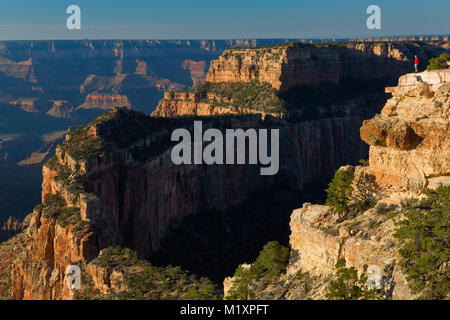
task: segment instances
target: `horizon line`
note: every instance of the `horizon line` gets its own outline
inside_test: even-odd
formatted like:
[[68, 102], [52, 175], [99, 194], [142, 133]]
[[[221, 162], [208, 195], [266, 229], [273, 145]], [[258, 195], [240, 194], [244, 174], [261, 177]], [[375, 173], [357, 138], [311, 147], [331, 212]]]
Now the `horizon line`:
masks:
[[[159, 38], [89, 38], [79, 38], [75, 39], [65, 38], [31, 39], [0, 39], [0, 41], [72, 41], [113, 41], [220, 41], [243, 40], [319, 40], [332, 40], [336, 41], [345, 40], [366, 40], [388, 38], [397, 38], [420, 37], [450, 37], [450, 34], [409, 34], [407, 35], [388, 35], [372, 36], [332, 37], [310, 37], [306, 38], [298, 37], [253, 37], [231, 38]], [[406, 41], [411, 39], [405, 39]]]

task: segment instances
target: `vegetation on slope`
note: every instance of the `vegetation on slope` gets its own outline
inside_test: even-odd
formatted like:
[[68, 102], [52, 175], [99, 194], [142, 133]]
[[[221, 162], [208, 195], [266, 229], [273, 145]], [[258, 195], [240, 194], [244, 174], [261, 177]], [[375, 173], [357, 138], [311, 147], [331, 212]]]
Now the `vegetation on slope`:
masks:
[[331, 300], [379, 300], [384, 298], [380, 290], [369, 288], [367, 284], [369, 278], [364, 274], [358, 276], [358, 273], [355, 267], [346, 268], [346, 259], [342, 258], [338, 260], [335, 266], [336, 269], [335, 280], [330, 281], [326, 295], [327, 298]]
[[372, 194], [374, 187], [373, 181], [369, 175], [362, 173], [355, 180], [355, 175], [352, 170], [340, 169], [335, 172], [335, 176], [330, 183], [328, 189], [326, 189], [327, 197], [325, 204], [331, 208], [333, 212], [337, 214], [340, 220], [349, 219], [354, 217], [358, 214], [376, 205], [376, 202]]
[[62, 197], [60, 193], [56, 194], [48, 195], [44, 202], [36, 206], [35, 209], [41, 212], [44, 216], [56, 219], [56, 221], [60, 226], [65, 227], [69, 225], [72, 225], [75, 231], [78, 231], [88, 227], [88, 222], [81, 220], [80, 209], [76, 207], [68, 207], [65, 201]]
[[79, 299], [115, 299], [124, 300], [158, 300], [162, 299], [171, 300], [173, 299], [214, 300], [221, 298], [217, 287], [207, 278], [198, 278], [188, 272], [184, 271], [179, 267], [157, 267], [152, 265], [147, 261], [138, 259], [137, 253], [128, 248], [124, 248], [118, 246], [107, 248], [103, 250], [98, 258], [94, 262], [107, 269], [117, 271], [122, 275], [122, 280], [112, 284], [119, 290], [112, 290], [106, 295], [101, 295], [92, 288], [92, 284], [88, 279], [84, 290], [76, 297]]
[[[92, 158], [104, 156], [107, 153], [119, 149], [128, 149], [135, 158], [147, 161], [155, 157], [168, 150], [175, 142], [171, 142], [170, 135], [173, 130], [180, 128], [192, 128], [194, 120], [201, 120], [204, 122], [211, 122], [218, 121], [217, 125], [222, 126], [227, 119], [245, 117], [247, 115], [225, 115], [200, 117], [188, 116], [182, 116], [169, 118], [157, 117], [151, 117], [139, 111], [129, 110], [115, 107], [94, 120], [89, 125], [81, 127], [68, 133], [69, 138], [59, 147], [64, 151], [68, 153], [72, 158], [78, 161], [84, 161]], [[150, 140], [150, 147], [138, 143], [143, 141], [143, 139]], [[98, 136], [88, 133], [94, 126]], [[51, 165], [55, 160], [47, 163]]]
[[352, 183], [354, 179], [354, 173], [349, 170], [337, 170], [333, 179], [330, 183], [328, 189], [326, 189], [327, 194], [327, 198], [325, 204], [332, 208], [332, 209], [340, 218], [344, 218], [350, 211], [351, 208], [350, 203], [350, 198], [352, 194], [353, 190]]
[[435, 190], [425, 190], [424, 193], [427, 197], [421, 200], [413, 199], [405, 203], [402, 212], [404, 218], [397, 223], [397, 229], [394, 236], [401, 241], [402, 246], [399, 252], [402, 258], [400, 263], [403, 270], [407, 275], [408, 284], [413, 294], [420, 294], [421, 298], [428, 299], [443, 299], [449, 296], [450, 288], [450, 186], [442, 186]]
[[235, 273], [233, 282], [228, 299], [239, 300], [255, 299], [255, 293], [251, 286], [253, 282], [275, 279], [285, 272], [289, 259], [289, 248], [283, 246], [274, 240], [266, 244], [263, 248], [255, 262], [251, 265], [242, 264], [238, 266]]
[[429, 70], [444, 69], [449, 68], [450, 65], [448, 64], [450, 61], [450, 54], [448, 53], [443, 53], [438, 57], [430, 59], [427, 68], [427, 70]]
[[[231, 106], [238, 112], [243, 109], [247, 109], [265, 112], [268, 113], [281, 113], [285, 112], [284, 101], [279, 97], [276, 89], [266, 82], [260, 82], [257, 80], [253, 80], [249, 82], [227, 82], [215, 83], [207, 82], [192, 89], [193, 92], [200, 96], [203, 101], [216, 105]], [[219, 100], [209, 100], [208, 94], [212, 94], [218, 97]]]

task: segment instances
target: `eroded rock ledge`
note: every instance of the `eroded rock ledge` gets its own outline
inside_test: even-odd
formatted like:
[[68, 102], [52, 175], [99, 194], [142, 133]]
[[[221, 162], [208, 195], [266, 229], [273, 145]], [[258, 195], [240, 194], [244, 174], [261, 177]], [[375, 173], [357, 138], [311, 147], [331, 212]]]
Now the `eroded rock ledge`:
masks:
[[371, 120], [364, 121], [361, 131], [361, 138], [370, 145], [370, 171], [381, 185], [389, 185], [401, 188], [419, 190], [424, 187], [431, 186], [441, 183], [450, 183], [450, 69], [416, 74], [408, 74], [400, 78], [398, 87], [388, 89], [394, 95], [386, 104], [381, 113]]
[[[368, 175], [376, 181], [374, 193], [378, 202], [395, 211], [400, 209], [402, 201], [415, 197], [420, 197], [420, 190], [425, 187], [435, 188], [440, 185], [450, 185], [450, 112], [450, 69], [401, 76], [398, 87], [386, 89], [394, 95], [386, 104], [381, 113], [370, 120], [365, 120], [361, 130], [361, 138], [370, 145], [370, 166], [348, 167], [344, 168], [355, 172], [355, 180], [362, 175]], [[326, 283], [334, 272], [334, 266], [339, 258], [345, 258], [348, 266], [354, 266], [361, 273], [373, 264], [381, 271], [383, 289], [390, 299], [411, 299], [415, 298], [410, 292], [404, 275], [399, 267], [398, 242], [393, 238], [394, 228], [394, 221], [375, 208], [370, 209], [349, 220], [339, 222], [328, 206], [307, 204], [292, 213], [290, 225], [291, 231], [290, 244], [292, 252], [286, 279], [300, 271], [309, 272], [315, 277], [317, 290], [311, 293], [314, 298], [325, 298]]]

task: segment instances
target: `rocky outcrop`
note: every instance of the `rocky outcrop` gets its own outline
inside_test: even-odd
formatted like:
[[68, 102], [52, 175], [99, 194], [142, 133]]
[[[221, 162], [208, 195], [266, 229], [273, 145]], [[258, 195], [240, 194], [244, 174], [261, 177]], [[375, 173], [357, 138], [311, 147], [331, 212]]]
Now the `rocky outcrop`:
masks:
[[[166, 92], [153, 113], [155, 116], [200, 115], [248, 113], [261, 113], [298, 119], [300, 109], [309, 107], [309, 112], [315, 112], [310, 105], [321, 105], [325, 103], [336, 103], [336, 98], [344, 92], [350, 92], [345, 99], [359, 97], [372, 93], [396, 82], [399, 76], [411, 71], [412, 59], [416, 52], [425, 62], [433, 55], [447, 50], [441, 46], [432, 47], [428, 44], [350, 42], [346, 43], [313, 45], [314, 44], [292, 43], [256, 48], [234, 48], [226, 50], [217, 60], [213, 60], [206, 76], [207, 83], [187, 92]], [[246, 91], [247, 99], [233, 93]], [[258, 96], [252, 97], [253, 92], [259, 92]], [[273, 88], [274, 92], [270, 92], [266, 86]], [[226, 84], [235, 84], [228, 88]]]
[[[321, 277], [334, 275], [336, 262], [341, 258], [345, 259], [348, 266], [354, 266], [360, 274], [364, 272], [370, 276], [372, 272], [377, 272], [381, 281], [382, 289], [388, 298], [395, 299], [413, 299], [414, 297], [410, 292], [404, 275], [398, 264], [400, 257], [398, 253], [399, 245], [393, 238], [394, 228], [394, 221], [382, 215], [376, 214], [374, 209], [368, 211], [354, 219], [343, 222], [338, 222], [327, 206], [306, 204], [301, 208], [296, 210], [292, 213], [290, 225], [291, 229], [290, 244], [292, 252], [292, 258], [288, 268], [288, 274], [295, 275], [299, 270]], [[313, 292], [315, 298], [325, 299], [326, 287], [324, 291]]]
[[[393, 82], [401, 75], [411, 70], [413, 54], [418, 48], [412, 44], [350, 42], [336, 45], [323, 45], [319, 46], [300, 44], [273, 46], [259, 48], [255, 50], [241, 49], [229, 49], [217, 60], [211, 61], [211, 66], [206, 76], [206, 80], [213, 83], [218, 82], [241, 81], [248, 82], [254, 80], [270, 83], [274, 88], [284, 91], [300, 86], [340, 85], [344, 80], [349, 79], [360, 81], [369, 81], [380, 80]], [[419, 56], [426, 61], [430, 58], [424, 48], [418, 45], [420, 51]], [[436, 52], [443, 51], [440, 47]]]
[[185, 92], [165, 92], [164, 97], [159, 103], [152, 115], [156, 117], [170, 117], [191, 115], [202, 116], [227, 115], [248, 114], [260, 113], [264, 118], [266, 115], [277, 116], [279, 115], [273, 112], [266, 112], [249, 108], [237, 108], [233, 107], [234, 102], [217, 94], [209, 92], [205, 94], [187, 91]]
[[24, 227], [22, 223], [23, 222], [19, 220], [14, 217], [10, 216], [4, 224], [3, 223], [2, 230], [6, 232], [10, 232], [14, 233], [17, 232], [22, 231]]
[[206, 62], [204, 61], [184, 60], [182, 64], [182, 68], [189, 71], [192, 79], [193, 86], [196, 86], [204, 82], [206, 77], [206, 74], [205, 70], [207, 69]]
[[47, 111], [47, 114], [52, 116], [54, 117], [68, 119], [75, 119], [75, 120], [79, 118], [75, 113], [75, 109], [72, 104], [68, 101], [62, 100], [55, 100], [57, 101], [53, 101], [52, 107]]
[[119, 107], [125, 107], [130, 108], [131, 106], [127, 96], [123, 95], [115, 94], [93, 93], [89, 93], [84, 103], [77, 108], [80, 109], [99, 109], [108, 110], [116, 106]]
[[12, 295], [12, 281], [11, 277], [12, 271], [12, 267], [13, 263], [17, 256], [24, 252], [25, 248], [25, 236], [23, 232], [18, 234], [6, 241], [0, 243], [0, 255], [3, 259], [0, 259], [0, 300], [10, 300]]
[[387, 89], [394, 95], [382, 110], [381, 114], [370, 120], [365, 121], [361, 129], [361, 138], [370, 145], [370, 173], [374, 175], [380, 185], [417, 190], [438, 183], [450, 182], [450, 101], [449, 97], [450, 83], [450, 70], [440, 70], [402, 76], [397, 87]]
[[[141, 108], [150, 113], [165, 90], [181, 90], [204, 81], [206, 70], [211, 60], [216, 58], [226, 49], [237, 45], [252, 46], [283, 42], [283, 39], [268, 40], [174, 41], [146, 40], [138, 41], [103, 40], [93, 41], [88, 40], [76, 41], [12, 41], [0, 42], [0, 99], [7, 103], [18, 98], [37, 98], [55, 100], [67, 100], [75, 107], [84, 102], [88, 94], [96, 92], [122, 94], [128, 97], [133, 108]], [[44, 113], [51, 107], [50, 103]]]
[[[221, 108], [216, 108], [209, 103], [205, 102], [201, 102], [202, 97], [194, 93], [188, 92], [165, 92], [164, 97], [159, 103], [156, 109], [152, 114], [153, 116], [168, 117], [186, 115], [193, 115], [193, 114], [201, 116], [209, 115], [220, 114]], [[228, 110], [224, 110], [225, 112]]]
[[51, 105], [50, 101], [46, 100], [38, 99], [16, 99], [18, 100], [13, 100], [8, 102], [8, 104], [14, 107], [19, 108], [28, 112], [44, 113], [48, 111], [51, 107]]
[[27, 60], [17, 62], [4, 57], [0, 57], [0, 71], [6, 75], [14, 78], [21, 79], [35, 83], [37, 82], [35, 76], [34, 71], [33, 62], [31, 58]]
[[[398, 263], [400, 259], [398, 252], [400, 245], [393, 237], [395, 220], [388, 218], [385, 213], [401, 209], [402, 202], [413, 197], [418, 197], [421, 190], [426, 187], [435, 188], [439, 185], [449, 185], [450, 146], [448, 142], [450, 101], [449, 70], [438, 70], [416, 74], [408, 74], [401, 77], [397, 87], [386, 89], [394, 95], [386, 104], [381, 113], [370, 120], [366, 120], [360, 130], [362, 139], [370, 145], [370, 165], [366, 167], [347, 167], [343, 169], [354, 171], [356, 182], [360, 176], [370, 177], [375, 183], [372, 192], [377, 202], [386, 208], [384, 212], [376, 207], [365, 211], [351, 219], [340, 221], [327, 206], [306, 204], [292, 213], [290, 225], [291, 230], [290, 243], [292, 252], [287, 274], [294, 275], [300, 270], [319, 277], [333, 274], [335, 264], [339, 258], [345, 258], [348, 266], [353, 266], [361, 273], [377, 272], [381, 286], [387, 298], [398, 299], [411, 299], [415, 298], [410, 292], [406, 279]], [[314, 293], [319, 298], [324, 298], [325, 288]]]
[[[234, 117], [204, 118], [204, 126], [219, 128], [278, 128], [280, 132], [280, 170], [276, 176], [261, 176], [258, 166], [245, 165], [227, 166], [185, 165], [177, 166], [172, 163], [170, 152], [170, 138], [171, 128], [187, 127], [192, 129], [192, 120], [153, 118], [134, 111], [115, 108], [86, 127], [70, 132], [64, 144], [57, 148], [56, 156], [43, 167], [42, 199], [44, 207], [34, 210], [32, 221], [27, 230], [27, 251], [14, 265], [13, 271], [14, 299], [41, 298], [49, 299], [72, 298], [71, 293], [64, 288], [65, 268], [68, 264], [80, 260], [87, 264], [103, 248], [113, 245], [119, 245], [135, 249], [141, 257], [147, 257], [158, 248], [166, 232], [180, 223], [184, 217], [212, 210], [222, 211], [245, 200], [255, 193], [280, 184], [299, 190], [306, 184], [325, 176], [329, 176], [342, 163], [356, 161], [367, 152], [359, 138], [353, 122], [363, 120], [357, 116], [296, 123], [280, 122], [268, 116], [262, 122], [260, 115]], [[61, 212], [56, 218], [49, 214], [48, 201], [55, 196], [61, 197], [61, 210], [74, 210], [70, 217], [79, 217], [70, 222], [61, 221]]]
[[97, 254], [95, 240], [91, 232], [84, 230], [74, 232], [74, 225], [69, 224], [68, 226], [64, 227], [57, 223], [56, 219], [46, 216], [45, 212], [39, 211], [34, 211], [30, 225], [26, 231], [26, 249], [19, 257], [12, 267], [12, 299], [67, 299], [73, 297], [74, 292], [68, 288], [66, 270], [67, 266], [74, 264], [78, 261], [84, 261], [87, 259], [93, 259]]

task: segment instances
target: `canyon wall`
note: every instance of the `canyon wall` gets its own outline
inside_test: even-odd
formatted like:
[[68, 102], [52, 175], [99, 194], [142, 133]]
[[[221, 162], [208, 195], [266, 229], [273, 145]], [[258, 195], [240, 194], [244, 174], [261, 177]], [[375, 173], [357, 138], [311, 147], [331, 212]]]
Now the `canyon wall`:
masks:
[[20, 164], [16, 169], [15, 179], [8, 179], [4, 175], [0, 182], [0, 189], [4, 190], [4, 197], [11, 199], [8, 206], [0, 216], [0, 224], [4, 223], [9, 214], [21, 219], [32, 210], [32, 205], [17, 205], [24, 194], [10, 188], [12, 180], [19, 182], [22, 189], [29, 189], [33, 194], [30, 198], [34, 199], [40, 195], [41, 177], [34, 175], [34, 181], [16, 178], [27, 175], [27, 167], [31, 164], [42, 164], [47, 157], [43, 153], [54, 154], [55, 149], [48, 150], [44, 135], [51, 135], [57, 131], [67, 130], [71, 126], [86, 124], [104, 111], [114, 106], [128, 106], [148, 113], [152, 112], [166, 90], [182, 90], [204, 82], [207, 69], [211, 60], [217, 58], [224, 50], [233, 46], [252, 46], [283, 42], [283, 39], [243, 40], [145, 41], [104, 40], [94, 41], [89, 40], [73, 41], [0, 41], [0, 159], [7, 155], [11, 164]]
[[[346, 42], [330, 44], [314, 44], [290, 43], [254, 48], [232, 48], [227, 50], [217, 59], [212, 61], [206, 76], [207, 85], [188, 92], [167, 92], [152, 114], [157, 116], [231, 114], [257, 112], [275, 115], [281, 113], [285, 117], [297, 117], [301, 105], [310, 109], [320, 105], [324, 99], [328, 99], [328, 104], [335, 104], [343, 97], [347, 100], [383, 90], [385, 86], [396, 84], [398, 77], [412, 71], [414, 54], [419, 55], [421, 62], [421, 68], [425, 68], [426, 62], [432, 57], [448, 50], [444, 44], [371, 42]], [[243, 107], [248, 101], [223, 88], [226, 83], [244, 83], [234, 89], [244, 91], [250, 95], [255, 91], [265, 92], [253, 101], [258, 104], [264, 99], [265, 108], [256, 108], [250, 103], [248, 107]], [[267, 82], [278, 94], [271, 93], [264, 86]], [[285, 107], [282, 111], [274, 112], [282, 103]]]
[[425, 187], [450, 182], [450, 133], [449, 111], [450, 69], [414, 74], [408, 74], [401, 77], [397, 87], [388, 89], [393, 95], [379, 115], [373, 119], [365, 121], [361, 129], [361, 138], [371, 146], [370, 151], [371, 174], [375, 176], [378, 183], [382, 185], [391, 185], [398, 188], [420, 190]]
[[[182, 96], [194, 101], [182, 109], [165, 110], [161, 106], [155, 118], [127, 108], [113, 108], [86, 126], [70, 131], [65, 140], [56, 150], [56, 155], [43, 167], [42, 203], [33, 211], [30, 224], [25, 231], [25, 248], [12, 266], [12, 298], [17, 299], [72, 299], [74, 294], [64, 285], [67, 278], [65, 271], [68, 264], [77, 264], [98, 283], [97, 268], [88, 266], [104, 247], [118, 245], [136, 250], [140, 257], [146, 258], [156, 251], [169, 230], [181, 224], [186, 217], [214, 211], [222, 212], [265, 190], [284, 188], [299, 191], [307, 184], [330, 178], [336, 169], [347, 163], [353, 163], [367, 156], [367, 146], [360, 138], [359, 129], [364, 119], [370, 118], [381, 109], [380, 100], [370, 95], [353, 97], [340, 104], [320, 107], [313, 105], [315, 118], [309, 118], [300, 114], [296, 119], [287, 120], [267, 114], [263, 117], [254, 110], [245, 115], [211, 116], [201, 118], [204, 130], [211, 127], [223, 131], [228, 128], [241, 128], [278, 129], [280, 133], [280, 169], [276, 176], [260, 176], [260, 165], [174, 165], [171, 159], [171, 132], [177, 128], [186, 128], [192, 132], [194, 117], [163, 117], [196, 114], [191, 108], [203, 109], [192, 93], [167, 93], [166, 100], [181, 100]], [[298, 270], [299, 266], [305, 270], [325, 272], [341, 253], [359, 268], [373, 260], [365, 260], [383, 234], [389, 232], [389, 222], [372, 234], [354, 232], [359, 238], [349, 240], [351, 232], [331, 220], [323, 224], [330, 227], [327, 232], [312, 224], [328, 219], [325, 213], [310, 215], [304, 210], [292, 216], [291, 248], [301, 256], [292, 257], [292, 270]], [[400, 282], [390, 255], [393, 248], [387, 237], [376, 257], [382, 257], [383, 261], [374, 260], [390, 274], [386, 283]], [[295, 72], [288, 76], [285, 89], [293, 88], [304, 80], [293, 80], [306, 75]], [[384, 78], [383, 74], [361, 73], [362, 78], [373, 75], [376, 81]], [[398, 286], [393, 297], [407, 297]], [[318, 49], [328, 56], [330, 48]], [[234, 76], [228, 80], [231, 84], [238, 78]], [[215, 115], [216, 111], [204, 111], [209, 115]], [[246, 54], [253, 56], [253, 49], [249, 49]], [[361, 221], [362, 225], [370, 223], [368, 219]], [[142, 62], [139, 73], [143, 73]], [[284, 66], [281, 59], [278, 64]]]
[[90, 93], [86, 98], [85, 102], [77, 108], [90, 109], [100, 109], [109, 110], [115, 106], [120, 107], [125, 107], [130, 108], [131, 106], [127, 96], [123, 95], [115, 94], [94, 93]]
[[[35, 209], [30, 225], [27, 229], [27, 251], [18, 259], [13, 268], [14, 299], [48, 299], [71, 298], [70, 293], [64, 288], [65, 272], [64, 265], [81, 260], [87, 264], [101, 249], [111, 245], [120, 245], [135, 249], [143, 258], [158, 249], [161, 240], [169, 229], [182, 222], [183, 217], [215, 210], [220, 211], [239, 203], [260, 191], [280, 185], [300, 191], [306, 184], [331, 174], [342, 163], [353, 162], [362, 157], [367, 151], [354, 127], [354, 122], [363, 122], [361, 117], [346, 117], [291, 124], [268, 117], [262, 122], [259, 115], [251, 115], [234, 118], [205, 118], [203, 127], [228, 128], [278, 128], [280, 132], [280, 170], [276, 176], [261, 176], [258, 165], [213, 166], [201, 165], [189, 165], [175, 166], [170, 158], [170, 127], [192, 127], [192, 120], [180, 119], [154, 119], [134, 111], [122, 109], [115, 109], [85, 129], [88, 134], [79, 141], [97, 141], [105, 148], [101, 155], [81, 159], [79, 154], [82, 144], [70, 149], [73, 137], [68, 136], [67, 141], [57, 149], [56, 155], [43, 169], [44, 177], [42, 195], [44, 207]], [[62, 208], [74, 208], [79, 219], [65, 224], [48, 214], [50, 208], [46, 201], [56, 195], [62, 197]], [[151, 133], [145, 130], [156, 127], [162, 128]], [[126, 132], [127, 128], [134, 128], [133, 133]]]
[[[378, 203], [383, 203], [389, 211], [399, 210], [404, 200], [420, 197], [422, 188], [435, 188], [441, 185], [450, 185], [449, 173], [450, 157], [449, 132], [450, 118], [450, 70], [438, 70], [414, 74], [406, 74], [399, 79], [399, 86], [386, 89], [394, 96], [388, 100], [381, 113], [369, 120], [365, 120], [360, 130], [362, 139], [370, 145], [370, 165], [366, 167], [347, 167], [342, 169], [354, 170], [356, 182], [360, 176], [369, 176], [375, 184], [374, 194]], [[291, 262], [287, 273], [294, 274], [300, 270], [324, 277], [334, 273], [334, 266], [339, 258], [345, 258], [348, 266], [354, 266], [360, 273], [365, 272], [372, 266], [372, 272], [377, 268], [381, 281], [381, 285], [388, 298], [399, 299], [412, 299], [416, 297], [410, 293], [405, 277], [399, 264], [400, 256], [398, 252], [400, 244], [393, 236], [397, 219], [390, 219], [383, 212], [373, 208], [361, 213], [355, 218], [339, 221], [335, 215], [331, 214], [329, 206], [306, 204], [292, 213], [290, 225], [291, 229], [290, 245], [293, 252]], [[324, 297], [325, 291], [317, 291], [316, 298]]]
[[76, 107], [84, 103], [89, 93], [112, 93], [126, 95], [132, 106], [150, 112], [165, 90], [180, 90], [203, 82], [211, 60], [217, 58], [225, 49], [235, 46], [252, 46], [283, 42], [283, 39], [268, 39], [266, 40], [224, 40], [220, 41], [208, 40], [179, 41], [141, 40], [128, 40], [36, 41], [12, 41], [0, 42], [0, 101], [8, 103], [19, 98], [40, 98], [50, 100], [66, 100]]
[[348, 79], [360, 81], [370, 81], [379, 80], [395, 82], [400, 75], [412, 71], [412, 59], [416, 53], [425, 63], [434, 55], [444, 51], [444, 47], [425, 44], [389, 43], [358, 43], [350, 42], [317, 46], [300, 44], [272, 46], [259, 48], [255, 50], [228, 48], [220, 58], [211, 62], [211, 66], [207, 74], [206, 81], [213, 82], [243, 81], [248, 82], [255, 79], [261, 82], [268, 82], [275, 88], [283, 91], [303, 85], [315, 87], [322, 85], [339, 85], [343, 80]]

